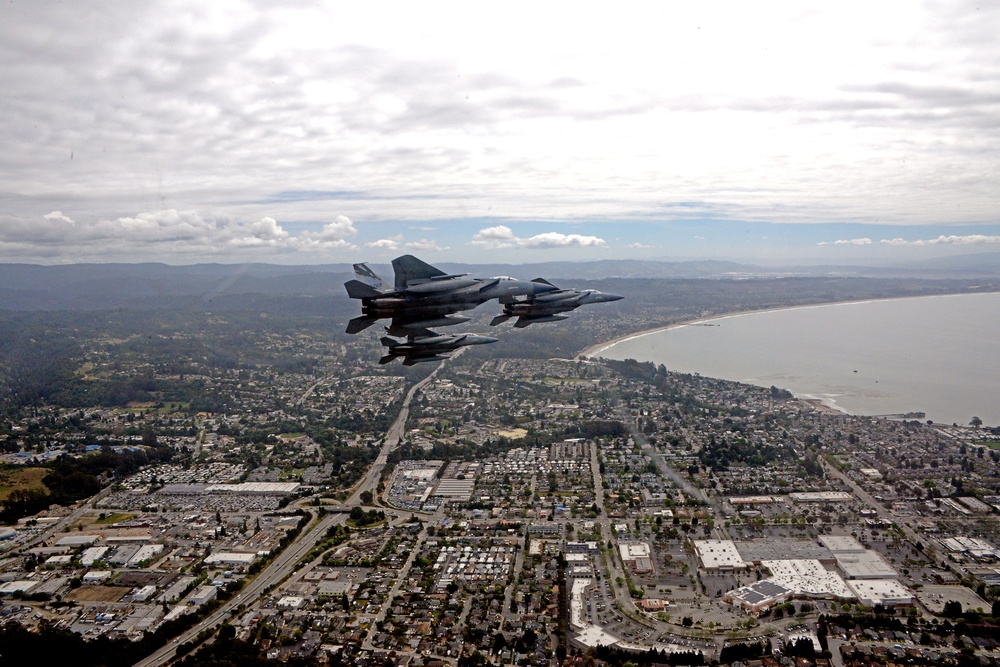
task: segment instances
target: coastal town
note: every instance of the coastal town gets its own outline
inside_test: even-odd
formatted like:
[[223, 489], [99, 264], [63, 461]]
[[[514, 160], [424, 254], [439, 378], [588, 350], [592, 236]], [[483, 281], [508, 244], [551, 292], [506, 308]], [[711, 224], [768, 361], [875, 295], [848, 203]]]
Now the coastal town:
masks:
[[[749, 665], [990, 664], [998, 659], [995, 619], [1000, 613], [998, 434], [983, 423], [939, 425], [912, 418], [854, 417], [796, 399], [784, 391], [671, 372], [654, 364], [593, 358], [527, 359], [459, 355], [417, 379], [372, 365], [342, 342], [298, 335], [261, 344], [323, 360], [313, 367], [220, 368], [194, 358], [143, 364], [114, 340], [95, 345], [77, 372], [94, 378], [137, 377], [162, 388], [197, 383], [204, 391], [201, 406], [182, 399], [85, 409], [41, 406], [5, 426], [1, 443], [8, 511], [30, 508], [0, 530], [0, 623], [34, 632], [70, 632], [87, 640], [104, 637], [138, 647], [135, 664], [156, 665], [207, 650], [222, 638], [254, 646], [266, 659], [387, 665], [524, 665], [742, 662]], [[43, 474], [48, 488], [86, 488], [92, 464], [95, 484], [72, 503], [35, 503]]]

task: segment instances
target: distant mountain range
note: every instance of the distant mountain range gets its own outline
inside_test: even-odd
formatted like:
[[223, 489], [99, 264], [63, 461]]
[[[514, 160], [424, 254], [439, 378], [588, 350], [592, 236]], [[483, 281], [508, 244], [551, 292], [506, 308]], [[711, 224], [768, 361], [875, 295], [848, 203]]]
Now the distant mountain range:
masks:
[[[129, 264], [79, 264], [48, 266], [24, 264], [0, 264], [0, 310], [96, 310], [122, 308], [203, 307], [220, 299], [229, 300], [250, 295], [265, 299], [284, 297], [321, 297], [347, 301], [342, 283], [354, 276], [350, 265], [201, 264], [180, 266], [152, 263]], [[841, 266], [793, 266], [786, 268], [770, 268], [724, 261], [695, 261], [605, 260], [585, 262], [551, 262], [519, 265], [501, 264], [476, 265], [444, 262], [434, 264], [449, 273], [470, 273], [479, 277], [506, 275], [526, 279], [544, 277], [552, 281], [622, 279], [682, 279], [771, 278], [794, 276], [838, 276], [888, 278], [1000, 278], [1000, 253], [984, 253], [922, 261], [887, 267]], [[369, 265], [390, 282], [393, 272], [388, 264]]]

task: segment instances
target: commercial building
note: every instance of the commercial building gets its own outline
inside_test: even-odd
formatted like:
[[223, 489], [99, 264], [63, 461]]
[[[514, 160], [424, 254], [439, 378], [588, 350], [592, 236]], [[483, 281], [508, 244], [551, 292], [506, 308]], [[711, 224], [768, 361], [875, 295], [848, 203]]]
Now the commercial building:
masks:
[[199, 606], [213, 599], [219, 590], [214, 586], [208, 585], [203, 585], [196, 590], [188, 600], [188, 604], [192, 606]]
[[897, 581], [885, 579], [879, 580], [849, 580], [847, 584], [861, 603], [868, 606], [881, 605], [887, 607], [913, 604], [915, 599], [913, 593]]
[[625, 564], [638, 574], [645, 574], [653, 571], [652, 561], [650, 555], [650, 548], [648, 544], [640, 542], [622, 542], [619, 546], [622, 560]]
[[204, 563], [209, 564], [218, 564], [238, 566], [247, 566], [251, 564], [256, 557], [256, 553], [230, 552], [217, 552], [211, 554], [204, 559]]
[[85, 573], [82, 579], [82, 583], [86, 585], [98, 585], [102, 584], [112, 576], [112, 571], [92, 571]]
[[816, 502], [847, 502], [855, 499], [850, 493], [844, 492], [827, 491], [825, 492], [804, 492], [790, 493], [788, 497], [797, 502], [805, 502], [809, 503]]
[[770, 580], [761, 580], [749, 585], [727, 592], [723, 598], [724, 601], [738, 606], [748, 613], [755, 615], [777, 604], [783, 603], [792, 597], [793, 591]]
[[702, 567], [708, 571], [731, 571], [747, 569], [748, 565], [743, 559], [732, 540], [695, 540], [694, 545], [697, 556]]

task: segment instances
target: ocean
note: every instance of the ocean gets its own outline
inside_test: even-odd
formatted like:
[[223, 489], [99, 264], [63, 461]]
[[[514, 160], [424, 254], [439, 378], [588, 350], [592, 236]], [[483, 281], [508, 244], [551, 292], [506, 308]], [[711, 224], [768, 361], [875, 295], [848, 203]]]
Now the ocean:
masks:
[[976, 416], [986, 425], [1000, 425], [1000, 299], [1000, 292], [879, 300], [800, 307], [719, 317], [637, 335], [610, 345], [591, 355], [618, 359], [630, 358], [665, 365], [669, 370], [786, 389], [801, 398], [816, 399], [833, 408], [855, 415], [895, 415], [924, 411], [924, 420], [965, 426]]

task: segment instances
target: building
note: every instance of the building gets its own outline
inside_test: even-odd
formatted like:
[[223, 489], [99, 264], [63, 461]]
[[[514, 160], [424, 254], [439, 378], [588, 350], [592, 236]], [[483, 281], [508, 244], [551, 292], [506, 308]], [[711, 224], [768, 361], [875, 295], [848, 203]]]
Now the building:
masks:
[[196, 589], [188, 601], [188, 605], [193, 606], [199, 606], [215, 598], [218, 590], [215, 586], [208, 585], [204, 585]]
[[620, 553], [623, 563], [632, 569], [636, 574], [644, 574], [652, 572], [653, 568], [650, 552], [650, 548], [648, 544], [640, 542], [621, 542], [619, 545]]
[[204, 564], [218, 564], [234, 566], [249, 566], [256, 557], [256, 553], [230, 552], [216, 552], [205, 557]]
[[100, 539], [100, 535], [86, 534], [80, 535], [68, 535], [58, 540], [54, 545], [58, 547], [70, 547], [89, 546], [96, 542]]
[[133, 602], [139, 603], [148, 601], [156, 591], [156, 586], [152, 585], [146, 585], [141, 588], [132, 595]]
[[694, 540], [694, 547], [700, 563], [705, 570], [717, 572], [743, 570], [747, 569], [748, 565], [740, 555], [733, 540]]
[[815, 503], [826, 502], [846, 502], [854, 500], [853, 496], [848, 492], [827, 491], [823, 492], [804, 492], [790, 493], [788, 497], [797, 502]]
[[112, 575], [112, 571], [90, 571], [83, 575], [82, 583], [86, 585], [100, 585], [107, 581]]
[[528, 526], [528, 534], [532, 536], [555, 537], [559, 537], [561, 533], [561, 524], [554, 522], [545, 522], [541, 523], [535, 523]]
[[354, 586], [354, 582], [347, 580], [337, 580], [333, 581], [324, 581], [318, 584], [316, 595], [319, 600], [328, 600], [341, 598], [345, 595], [351, 596]]
[[739, 607], [750, 614], [755, 615], [777, 604], [783, 603], [792, 597], [793, 591], [770, 580], [762, 580], [735, 590], [727, 592], [723, 598], [724, 601]]
[[879, 580], [849, 580], [847, 584], [861, 603], [867, 606], [881, 605], [885, 607], [913, 605], [915, 599], [914, 594], [897, 581], [889, 579]]

